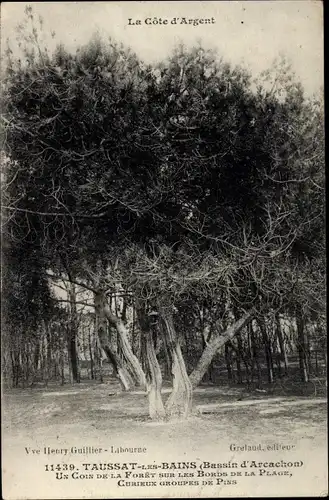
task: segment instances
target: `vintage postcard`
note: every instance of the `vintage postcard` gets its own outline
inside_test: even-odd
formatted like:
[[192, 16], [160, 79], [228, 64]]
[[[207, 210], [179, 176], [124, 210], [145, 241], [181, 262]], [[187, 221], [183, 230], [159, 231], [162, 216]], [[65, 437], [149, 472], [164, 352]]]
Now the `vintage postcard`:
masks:
[[4, 500], [132, 498], [193, 498], [326, 496], [328, 492], [327, 431], [327, 348], [325, 266], [325, 190], [323, 52], [323, 6], [321, 1], [93, 2], [4, 2], [1, 7], [1, 85], [2, 303], [1, 342], [2, 382], [2, 482]]

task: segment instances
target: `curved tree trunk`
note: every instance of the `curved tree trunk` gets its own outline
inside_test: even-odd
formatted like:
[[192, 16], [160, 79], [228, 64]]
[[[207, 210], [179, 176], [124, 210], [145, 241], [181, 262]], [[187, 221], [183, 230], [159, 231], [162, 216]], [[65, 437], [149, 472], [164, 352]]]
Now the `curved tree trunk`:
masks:
[[161, 391], [162, 385], [162, 376], [160, 367], [156, 355], [152, 335], [153, 334], [149, 333], [146, 339], [146, 353], [150, 371], [150, 381], [148, 385], [149, 410], [149, 414], [151, 418], [156, 420], [163, 419], [165, 415], [165, 411], [162, 399]]
[[213, 358], [218, 351], [220, 349], [225, 345], [227, 341], [231, 339], [251, 320], [252, 316], [252, 311], [250, 311], [232, 325], [221, 335], [213, 335], [210, 341], [207, 345], [202, 354], [195, 368], [191, 374], [189, 378], [193, 388], [197, 387], [199, 385], [208, 369], [209, 366]]
[[[120, 368], [125, 367], [126, 371], [129, 371], [131, 377], [137, 385], [143, 388], [146, 388], [146, 380], [144, 372], [138, 359], [133, 352], [128, 337], [128, 333], [123, 321], [112, 313], [106, 298], [104, 292], [100, 291], [95, 296], [95, 308], [97, 301], [97, 306], [104, 318], [106, 318], [111, 326], [115, 327], [120, 340], [120, 346], [124, 362], [124, 364], [120, 363]], [[119, 358], [112, 348], [111, 353], [116, 355], [118, 362]]]
[[143, 388], [146, 388], [146, 379], [145, 374], [140, 363], [138, 359], [134, 354], [131, 347], [128, 337], [128, 333], [126, 327], [121, 319], [117, 318], [113, 318], [113, 316], [108, 305], [105, 310], [107, 319], [116, 327], [117, 332], [119, 336], [119, 343], [121, 350], [122, 355], [126, 366], [137, 385]]
[[114, 352], [110, 344], [109, 340], [107, 324], [107, 317], [105, 311], [105, 304], [106, 298], [103, 293], [99, 293], [94, 296], [95, 309], [97, 317], [97, 334], [99, 339], [100, 345], [114, 369], [115, 374], [119, 380], [124, 390], [127, 391], [131, 389], [134, 385], [134, 381], [126, 369], [122, 364], [121, 360], [115, 351]]
[[187, 418], [191, 412], [192, 406], [192, 386], [187, 373], [184, 359], [181, 350], [179, 340], [174, 327], [172, 315], [168, 309], [160, 307], [160, 312], [161, 318], [165, 326], [168, 343], [168, 348], [171, 355], [172, 362], [173, 388], [165, 406], [167, 418], [173, 418], [180, 417]]
[[144, 307], [138, 306], [137, 309], [137, 314], [144, 341], [146, 353], [146, 369], [147, 385], [149, 405], [149, 416], [154, 420], [162, 420], [165, 416], [165, 411], [162, 399], [161, 391], [162, 387], [162, 375], [160, 366], [155, 351], [153, 333], [154, 326], [150, 325], [150, 319], [148, 318]]

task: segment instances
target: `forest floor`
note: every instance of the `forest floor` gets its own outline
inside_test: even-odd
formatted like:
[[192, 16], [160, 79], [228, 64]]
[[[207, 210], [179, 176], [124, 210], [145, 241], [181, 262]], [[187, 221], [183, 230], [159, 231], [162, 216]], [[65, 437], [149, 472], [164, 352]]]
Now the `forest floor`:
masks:
[[[152, 439], [156, 441], [164, 436], [175, 441], [178, 435], [181, 443], [185, 435], [187, 440], [191, 440], [191, 432], [195, 441], [199, 439], [204, 443], [206, 431], [210, 444], [214, 437], [241, 441], [241, 437], [252, 420], [253, 432], [247, 439], [258, 442], [261, 437], [272, 441], [287, 435], [309, 440], [323, 440], [326, 434], [326, 419], [327, 415], [326, 400], [322, 395], [310, 393], [306, 396], [269, 394], [267, 390], [249, 392], [238, 387], [220, 386], [201, 386], [194, 391], [194, 412], [187, 422], [163, 423], [151, 422], [148, 417], [148, 401], [144, 392], [138, 390], [128, 393], [122, 393], [115, 382], [103, 384], [84, 382], [76, 385], [37, 387], [30, 389], [16, 389], [3, 392], [3, 403], [2, 428], [5, 435], [10, 435], [12, 439], [32, 436], [37, 432], [39, 437], [43, 434], [56, 436], [65, 434], [84, 437], [110, 431], [111, 435], [125, 437], [124, 441], [129, 441], [129, 435], [135, 435], [138, 428], [138, 436], [145, 445]], [[169, 387], [163, 390], [165, 400], [170, 391]], [[157, 427], [156, 432], [150, 433], [150, 427]]]
[[[40, 387], [3, 391], [2, 422], [4, 481], [8, 488], [6, 499], [29, 498], [47, 499], [60, 498], [109, 498], [109, 490], [113, 498], [133, 498], [132, 492], [140, 498], [153, 497], [153, 489], [121, 488], [117, 480], [103, 481], [89, 481], [83, 476], [81, 481], [59, 481], [44, 470], [51, 464], [72, 464], [82, 470], [82, 463], [135, 462], [151, 468], [153, 463], [174, 462], [205, 461], [218, 469], [224, 463], [239, 463], [243, 460], [280, 460], [303, 464], [302, 468], [290, 468], [294, 476], [279, 478], [267, 477], [259, 482], [259, 477], [246, 477], [239, 479], [237, 489], [230, 481], [205, 483], [212, 486], [205, 487], [199, 482], [200, 489], [187, 490], [182, 487], [180, 496], [220, 497], [241, 495], [263, 497], [273, 490], [277, 496], [287, 495], [287, 488], [291, 488], [292, 496], [306, 496], [315, 493], [324, 495], [327, 482], [327, 419], [326, 398], [312, 392], [307, 396], [293, 395], [243, 390], [239, 387], [203, 385], [194, 391], [193, 414], [187, 421], [165, 422], [151, 422], [148, 416], [148, 399], [141, 390], [123, 394], [117, 384], [84, 382], [74, 385]], [[176, 497], [175, 480], [167, 487], [156, 490], [162, 498]], [[140, 447], [144, 449], [143, 454], [132, 450], [112, 451], [112, 447], [116, 450], [122, 447]], [[99, 447], [103, 450], [99, 455], [84, 447]], [[165, 387], [163, 396], [165, 401], [170, 392], [170, 387]], [[246, 446], [258, 449], [246, 450]], [[63, 452], [67, 448], [67, 456]]]

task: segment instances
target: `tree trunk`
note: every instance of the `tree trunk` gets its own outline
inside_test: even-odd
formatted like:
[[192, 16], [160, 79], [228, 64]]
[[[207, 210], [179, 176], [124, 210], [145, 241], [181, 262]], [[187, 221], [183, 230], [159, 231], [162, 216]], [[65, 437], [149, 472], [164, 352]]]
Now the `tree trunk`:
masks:
[[[203, 329], [202, 336], [202, 349], [204, 350], [206, 346], [210, 340], [211, 336], [211, 329], [210, 325], [206, 325]], [[212, 360], [204, 377], [208, 383], [213, 383], [214, 375], [214, 371], [213, 360]]]
[[146, 361], [146, 367], [147, 387], [149, 406], [149, 416], [154, 420], [162, 420], [165, 416], [165, 411], [162, 399], [161, 391], [162, 387], [162, 375], [160, 366], [155, 351], [153, 333], [156, 325], [151, 325], [151, 321], [146, 312], [145, 306], [139, 305], [136, 310], [140, 327], [143, 334], [143, 340], [145, 341]]
[[161, 392], [162, 384], [162, 376], [161, 371], [156, 355], [153, 342], [152, 333], [148, 332], [146, 340], [146, 349], [147, 357], [150, 373], [150, 380], [148, 386], [149, 410], [149, 414], [152, 419], [156, 420], [163, 419], [165, 415], [165, 410], [163, 404]]
[[237, 383], [241, 385], [242, 383], [243, 385], [243, 380], [241, 366], [241, 359], [243, 362], [243, 349], [241, 336], [239, 331], [236, 334], [237, 345], [236, 354], [237, 374]]
[[237, 384], [241, 385], [242, 383], [241, 365], [241, 361], [239, 352], [236, 349], [236, 359], [235, 357], [236, 363], [236, 374]]
[[288, 359], [283, 337], [280, 319], [279, 315], [277, 313], [276, 318], [276, 330], [280, 349], [281, 359], [283, 360], [284, 364], [284, 374], [287, 375], [288, 373]]
[[[119, 336], [119, 343], [124, 361], [126, 366], [137, 385], [142, 388], [146, 388], [146, 381], [145, 374], [139, 361], [133, 352], [128, 338], [128, 333], [126, 327], [121, 319], [115, 317], [115, 326]], [[110, 311], [111, 316], [107, 313], [107, 317], [110, 322], [113, 322], [113, 316]]]
[[128, 333], [126, 327], [121, 319], [112, 313], [106, 298], [102, 292], [99, 292], [99, 301], [104, 314], [106, 318], [111, 326], [115, 327], [120, 339], [120, 346], [125, 364], [126, 367], [129, 371], [133, 379], [137, 385], [143, 388], [146, 388], [146, 380], [144, 372], [141, 365], [139, 361], [132, 351], [128, 337]]
[[99, 319], [97, 311], [95, 311], [94, 326], [93, 347], [93, 354], [95, 362], [94, 372], [96, 381], [99, 374], [99, 379], [101, 383], [103, 383], [102, 362], [101, 356], [102, 354], [102, 347], [100, 346], [100, 342], [98, 334], [98, 331]]
[[232, 361], [231, 351], [230, 347], [226, 344], [225, 345], [225, 358], [227, 371], [228, 379], [231, 383], [233, 380]]
[[202, 380], [213, 358], [218, 351], [225, 345], [227, 341], [231, 339], [251, 320], [252, 316], [252, 312], [248, 312], [231, 326], [221, 335], [213, 335], [210, 341], [207, 345], [202, 354], [195, 368], [191, 374], [189, 378], [193, 388], [197, 387]]
[[191, 412], [192, 406], [192, 386], [188, 376], [178, 337], [175, 330], [173, 322], [172, 314], [169, 309], [161, 306], [159, 309], [160, 315], [165, 327], [165, 330], [168, 342], [167, 342], [172, 361], [173, 388], [165, 407], [166, 411], [166, 415], [169, 419], [174, 418], [187, 418]]
[[264, 346], [266, 361], [267, 369], [268, 381], [270, 384], [273, 383], [273, 363], [271, 347], [267, 332], [265, 321], [263, 317], [257, 319], [258, 324], [260, 329]]
[[94, 298], [96, 315], [97, 315], [97, 333], [101, 347], [104, 351], [109, 361], [113, 367], [116, 376], [120, 382], [124, 390], [127, 391], [131, 389], [134, 385], [134, 381], [122, 363], [121, 360], [115, 351], [111, 347], [108, 332], [107, 317], [105, 309], [106, 302], [106, 298], [102, 292], [95, 294]]
[[49, 367], [48, 360], [49, 362], [48, 351], [48, 342], [49, 338], [47, 334], [46, 333], [46, 324], [44, 321], [44, 325], [43, 340], [42, 347], [43, 367], [43, 378], [45, 386], [46, 387], [48, 386], [49, 378]]
[[[75, 382], [79, 382], [78, 368], [77, 355], [76, 342], [76, 338], [74, 334], [71, 330], [69, 330], [68, 349], [69, 359], [72, 376], [73, 381]], [[47, 359], [47, 366], [49, 370], [48, 363], [48, 357]]]
[[78, 365], [77, 340], [77, 326], [78, 322], [77, 318], [76, 299], [76, 292], [74, 283], [69, 283], [68, 295], [70, 306], [70, 322], [68, 332], [68, 348], [69, 360], [73, 382], [80, 383], [80, 378]]
[[94, 363], [93, 348], [91, 334], [91, 328], [89, 328], [88, 331], [88, 347], [90, 362], [90, 376], [92, 380], [95, 379]]
[[39, 367], [40, 351], [40, 340], [38, 339], [36, 343], [34, 355], [33, 366], [34, 364], [34, 371], [37, 372]]
[[328, 371], [327, 355], [327, 350], [325, 347], [324, 354], [324, 360], [325, 372], [327, 375]]
[[306, 362], [308, 370], [308, 372], [309, 378], [312, 374], [312, 365], [311, 346], [310, 333], [307, 327], [305, 330], [305, 334], [306, 354]]
[[53, 360], [52, 345], [52, 339], [49, 324], [45, 322], [45, 327], [47, 343], [47, 349], [46, 353], [47, 361], [48, 379], [51, 379], [52, 375]]
[[252, 323], [251, 321], [248, 326], [249, 327], [251, 343], [252, 359], [252, 371], [254, 371], [254, 368], [256, 364], [257, 374], [257, 386], [259, 390], [261, 386], [261, 368], [258, 355], [258, 348], [256, 336]]
[[162, 321], [159, 324], [159, 328], [161, 335], [161, 336], [163, 343], [163, 348], [165, 360], [164, 365], [164, 377], [166, 380], [171, 378], [171, 368], [172, 362], [170, 358], [170, 355], [168, 347], [168, 340], [166, 335], [165, 326]]
[[132, 344], [133, 352], [138, 359], [141, 359], [142, 351], [141, 333], [140, 328], [136, 329], [135, 324], [136, 326], [136, 309], [137, 308], [133, 307], [132, 329]]
[[309, 382], [309, 368], [307, 362], [308, 359], [307, 354], [307, 343], [305, 337], [305, 326], [304, 319], [301, 312], [299, 311], [296, 316], [297, 332], [298, 336], [297, 345], [298, 345], [299, 363], [301, 378], [303, 382]]
[[14, 348], [14, 350], [11, 350], [12, 371], [12, 385], [14, 388], [18, 387], [19, 379], [19, 370], [20, 372], [19, 363], [19, 356], [17, 352], [17, 349]]
[[64, 342], [62, 348], [61, 346], [60, 357], [60, 361], [61, 379], [61, 385], [64, 385], [65, 383], [65, 356], [64, 352], [65, 348], [65, 344]]
[[315, 354], [315, 374], [318, 378], [319, 374], [318, 359], [318, 351], [316, 347]]

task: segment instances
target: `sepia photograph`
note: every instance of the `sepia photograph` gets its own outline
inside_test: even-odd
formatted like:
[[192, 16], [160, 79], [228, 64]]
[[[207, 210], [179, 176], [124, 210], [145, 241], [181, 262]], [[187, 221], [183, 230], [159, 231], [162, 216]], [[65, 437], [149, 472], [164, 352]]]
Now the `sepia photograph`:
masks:
[[246, 1], [4, 2], [1, 7], [1, 298], [2, 497], [6, 500], [51, 500], [129, 498], [320, 497], [328, 495], [327, 420], [327, 369], [323, 5], [322, 1]]

